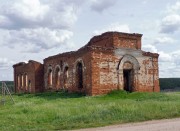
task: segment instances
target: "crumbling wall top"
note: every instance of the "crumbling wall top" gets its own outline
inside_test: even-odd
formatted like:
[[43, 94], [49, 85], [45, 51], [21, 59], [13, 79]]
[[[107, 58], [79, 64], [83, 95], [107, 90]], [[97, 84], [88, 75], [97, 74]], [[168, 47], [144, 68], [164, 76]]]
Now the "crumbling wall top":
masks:
[[86, 46], [93, 46], [97, 45], [95, 46], [111, 47], [122, 48], [126, 48], [141, 49], [141, 40], [142, 34], [134, 33], [130, 33], [114, 32], [106, 32], [100, 35], [96, 36], [95, 36], [90, 40]]
[[23, 66], [27, 65], [31, 63], [32, 64], [39, 64], [43, 65], [41, 63], [33, 60], [29, 60], [28, 63], [24, 62], [20, 62], [16, 64], [13, 65], [13, 68], [20, 66]]
[[158, 58], [159, 56], [159, 54], [158, 53], [154, 53], [148, 52], [143, 51], [143, 56], [152, 56], [150, 57]]

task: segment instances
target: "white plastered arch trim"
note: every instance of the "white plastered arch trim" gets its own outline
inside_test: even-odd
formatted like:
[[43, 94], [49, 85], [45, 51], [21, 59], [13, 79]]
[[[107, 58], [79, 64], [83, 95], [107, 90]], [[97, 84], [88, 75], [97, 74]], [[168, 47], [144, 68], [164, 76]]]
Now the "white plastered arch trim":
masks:
[[54, 71], [54, 75], [56, 75], [56, 71], [58, 68], [61, 74], [61, 69], [60, 65], [56, 65]]
[[117, 69], [118, 81], [117, 79], [118, 83], [118, 88], [120, 89], [124, 89], [124, 83], [123, 72], [124, 68], [123, 70], [124, 63], [129, 62], [133, 65], [134, 75], [134, 82], [133, 86], [135, 86], [132, 88], [137, 87], [138, 74], [140, 69], [140, 65], [138, 61], [134, 56], [127, 54], [123, 56], [120, 60], [118, 64]]
[[117, 69], [122, 70], [123, 70], [123, 67], [125, 62], [131, 62], [129, 63], [133, 64], [133, 69], [135, 70], [139, 70], [140, 68], [139, 62], [138, 61], [134, 56], [130, 55], [124, 55], [119, 62], [118, 67]]
[[51, 65], [49, 65], [46, 72], [44, 77], [47, 78], [48, 78], [49, 71], [51, 70], [53, 74], [53, 70]]
[[53, 73], [53, 71], [52, 66], [48, 66], [47, 71], [47, 75], [51, 69], [52, 73]]
[[[53, 69], [51, 65], [49, 65], [47, 69], [46, 75], [47, 81], [46, 80], [46, 85], [48, 85], [48, 78], [49, 72], [51, 69], [52, 73], [51, 71], [52, 75], [53, 75]], [[51, 78], [52, 81], [51, 82], [52, 85], [53, 78]]]
[[75, 62], [74, 64], [74, 68], [73, 72], [75, 73], [76, 72], [76, 68], [78, 63], [81, 63], [83, 68], [83, 73], [85, 69], [85, 67], [84, 62], [82, 58], [78, 58]]
[[64, 63], [63, 66], [63, 74], [64, 72], [66, 67], [70, 68], [68, 67], [70, 66], [66, 63]]
[[21, 81], [20, 83], [21, 79], [21, 77], [20, 79], [21, 75], [19, 73], [17, 76], [17, 83], [18, 89], [20, 86]]

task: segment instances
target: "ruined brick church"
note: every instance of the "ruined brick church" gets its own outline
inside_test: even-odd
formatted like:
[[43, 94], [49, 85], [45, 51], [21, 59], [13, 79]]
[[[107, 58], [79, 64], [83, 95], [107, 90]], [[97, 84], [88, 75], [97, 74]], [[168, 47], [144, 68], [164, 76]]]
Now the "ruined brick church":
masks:
[[68, 52], [59, 54], [45, 58], [43, 64], [35, 61], [31, 60], [27, 63], [21, 62], [13, 65], [14, 70], [14, 74], [15, 90], [17, 93], [24, 92], [34, 93], [38, 92], [51, 91], [66, 90], [69, 92], [80, 92], [84, 93], [88, 95], [94, 95], [105, 94], [113, 90], [119, 89], [124, 90], [131, 92], [137, 91], [144, 92], [160, 92], [159, 82], [158, 61], [159, 54], [155, 53], [146, 52], [141, 50], [141, 39], [142, 35], [134, 33], [133, 34], [117, 32], [106, 32], [99, 36], [95, 36], [83, 47], [76, 51]]

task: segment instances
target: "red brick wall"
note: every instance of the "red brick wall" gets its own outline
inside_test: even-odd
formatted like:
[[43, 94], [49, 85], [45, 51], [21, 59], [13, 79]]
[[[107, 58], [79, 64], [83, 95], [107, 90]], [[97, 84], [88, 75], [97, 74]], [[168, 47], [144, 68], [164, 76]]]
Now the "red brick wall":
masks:
[[108, 33], [104, 33], [101, 35], [93, 37], [88, 44], [90, 46], [99, 46], [103, 47], [120, 48], [124, 48], [137, 49], [141, 49], [141, 39], [142, 35], [140, 34], [131, 34], [116, 32], [106, 32]]
[[[14, 68], [14, 75], [15, 87], [15, 91], [18, 93], [29, 92], [33, 93], [37, 92], [41, 92], [41, 90], [43, 87], [43, 81], [42, 83], [43, 77], [43, 65], [37, 62], [33, 61], [30, 60], [27, 64], [22, 62], [17, 64], [13, 66]], [[18, 86], [18, 75], [22, 76], [22, 75], [24, 76], [23, 79], [23, 86]], [[28, 78], [28, 84], [26, 88], [25, 84], [26, 82], [25, 80], [25, 74], [27, 74]], [[31, 82], [31, 89], [28, 88], [29, 82], [30, 80]], [[22, 82], [22, 78], [21, 76], [21, 80]], [[20, 83], [22, 83], [21, 81]]]
[[115, 32], [113, 36], [113, 46], [119, 48], [126, 48], [137, 49], [141, 49], [141, 39], [142, 35], [140, 34], [131, 34], [121, 33]]
[[113, 55], [113, 51], [108, 51], [100, 49], [101, 50], [97, 49], [92, 53], [92, 95], [105, 94], [113, 90], [114, 90], [118, 89], [117, 78], [117, 71], [116, 66], [118, 65], [117, 58]]
[[[105, 94], [113, 90], [120, 89], [124, 89], [123, 74], [123, 70], [122, 65], [120, 68], [119, 62], [121, 63], [130, 62], [134, 67], [134, 72], [133, 87], [132, 91], [147, 92], [159, 92], [160, 90], [159, 84], [158, 63], [158, 58], [157, 54], [152, 54], [154, 53], [144, 55], [144, 52], [140, 50], [136, 51], [136, 50], [123, 49], [119, 51], [119, 55], [116, 50], [107, 50], [106, 48], [102, 48], [98, 47], [100, 48], [94, 48], [94, 50], [92, 54], [92, 95]], [[129, 58], [127, 57], [125, 61], [124, 58], [126, 55], [130, 57]], [[137, 67], [135, 67], [135, 64], [137, 64]], [[116, 69], [119, 67], [119, 70]]]
[[34, 63], [35, 69], [35, 92], [42, 92], [44, 88], [44, 68], [43, 64], [40, 64], [36, 63], [35, 65]]
[[[68, 76], [67, 83], [66, 87], [69, 92], [85, 92], [85, 93], [90, 95], [91, 93], [91, 51], [87, 49], [83, 49], [78, 52], [73, 52], [65, 54], [61, 54], [56, 56], [54, 56], [44, 59], [44, 79], [45, 81], [44, 86], [46, 91], [49, 90], [59, 90], [64, 88], [65, 87], [64, 82], [64, 69], [67, 64], [68, 68]], [[83, 87], [84, 88], [80, 89], [77, 87], [76, 78], [76, 66], [78, 61], [80, 61], [83, 65]], [[55, 75], [55, 70], [57, 66], [60, 66], [61, 75], [60, 76], [60, 87], [58, 88], [56, 88]], [[50, 66], [50, 64], [53, 71], [53, 76], [52, 87], [49, 87], [47, 83], [48, 78], [47, 77], [48, 69]]]

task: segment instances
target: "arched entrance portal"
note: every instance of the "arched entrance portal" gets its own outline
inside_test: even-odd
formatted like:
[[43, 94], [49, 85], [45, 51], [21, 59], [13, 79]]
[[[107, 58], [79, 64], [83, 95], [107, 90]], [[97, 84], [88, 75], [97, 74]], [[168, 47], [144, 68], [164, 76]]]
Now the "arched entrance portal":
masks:
[[128, 55], [124, 55], [120, 60], [118, 64], [117, 70], [118, 74], [117, 73], [118, 77], [118, 81], [117, 79], [118, 85], [118, 89], [122, 89], [130, 92], [135, 91], [137, 88], [138, 90], [138, 73], [140, 69], [140, 66], [138, 61], [134, 56]]
[[133, 80], [134, 82], [133, 78], [134, 78], [133, 74], [134, 76], [133, 71], [133, 65], [129, 62], [125, 62], [123, 66], [123, 72], [124, 86], [124, 90], [131, 92], [133, 91]]
[[76, 80], [77, 84], [77, 87], [80, 89], [84, 88], [83, 87], [83, 67], [82, 63], [78, 62], [77, 64], [76, 71], [76, 78], [77, 82]]

